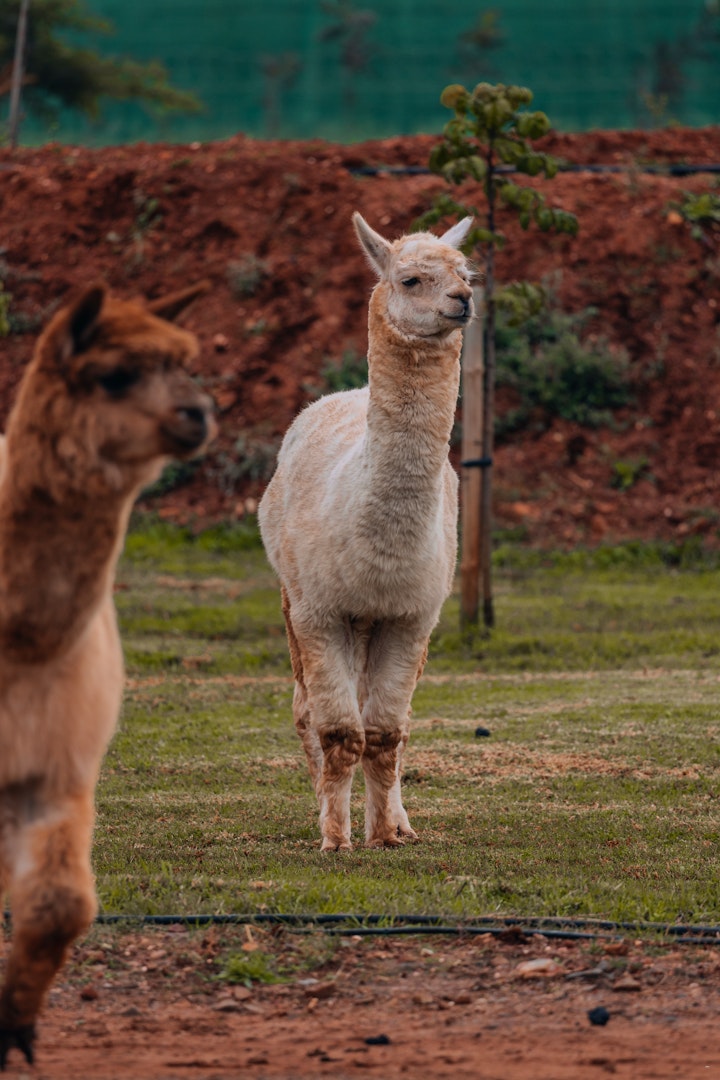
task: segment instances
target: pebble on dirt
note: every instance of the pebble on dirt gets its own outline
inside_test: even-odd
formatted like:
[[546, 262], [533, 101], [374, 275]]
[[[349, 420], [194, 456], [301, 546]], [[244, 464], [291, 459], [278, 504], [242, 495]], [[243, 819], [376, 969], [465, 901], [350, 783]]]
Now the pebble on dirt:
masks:
[[610, 1014], [606, 1008], [602, 1006], [598, 1006], [588, 1011], [588, 1017], [592, 1025], [601, 1026], [605, 1026], [608, 1022], [610, 1018]]

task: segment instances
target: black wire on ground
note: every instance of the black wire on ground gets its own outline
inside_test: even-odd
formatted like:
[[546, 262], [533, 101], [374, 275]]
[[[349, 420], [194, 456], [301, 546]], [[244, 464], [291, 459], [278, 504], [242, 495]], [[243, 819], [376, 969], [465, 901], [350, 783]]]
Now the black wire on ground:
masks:
[[[601, 174], [607, 173], [612, 174], [628, 172], [667, 176], [686, 176], [701, 173], [720, 173], [720, 163], [677, 164], [679, 163], [638, 166], [634, 165], [589, 164], [561, 163], [558, 167], [558, 172], [575, 173], [587, 172]], [[415, 166], [365, 165], [363, 166], [347, 166], [348, 170], [352, 175], [365, 176], [390, 175], [404, 176], [413, 175], [438, 175], [425, 166]], [[511, 166], [500, 166], [495, 170], [499, 173], [513, 173], [518, 171]]]
[[[196, 928], [214, 925], [239, 925], [285, 927], [297, 933], [309, 933], [320, 930], [327, 934], [349, 936], [405, 936], [424, 935], [473, 936], [487, 934], [511, 940], [534, 936], [578, 940], [596, 940], [609, 937], [648, 937], [669, 939], [675, 944], [720, 945], [720, 925], [671, 924], [652, 922], [615, 921], [592, 918], [529, 917], [507, 916], [480, 916], [451, 923], [439, 916], [422, 915], [340, 914], [235, 913], [217, 914], [150, 914], [142, 915], [102, 913], [96, 917], [96, 925], [157, 926], [181, 925]], [[4, 912], [4, 923], [11, 923], [10, 912]]]
[[720, 926], [642, 922], [622, 922], [589, 918], [527, 917], [504, 917], [482, 916], [451, 923], [439, 916], [416, 915], [342, 914], [311, 915], [274, 913], [170, 915], [154, 915], [136, 916], [110, 913], [98, 915], [97, 922], [102, 925], [133, 924], [164, 926], [175, 924], [198, 927], [206, 925], [247, 925], [285, 927], [298, 932], [322, 931], [329, 934], [352, 936], [406, 936], [436, 934], [458, 936], [472, 936], [486, 934], [507, 938], [537, 935], [552, 938], [590, 940], [628, 935], [666, 937], [679, 944], [707, 944], [720, 945]]

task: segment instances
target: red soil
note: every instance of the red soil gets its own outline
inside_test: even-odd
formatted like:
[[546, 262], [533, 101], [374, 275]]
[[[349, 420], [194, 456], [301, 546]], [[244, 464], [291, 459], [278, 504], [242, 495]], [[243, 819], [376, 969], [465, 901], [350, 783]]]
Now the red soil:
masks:
[[[460, 1076], [481, 1080], [599, 1080], [608, 1075], [629, 1080], [695, 1080], [720, 1076], [720, 1035], [717, 1029], [720, 964], [716, 949], [679, 945], [641, 946], [631, 941], [555, 941], [536, 936], [524, 941], [485, 936], [463, 939], [429, 936], [416, 939], [345, 938], [332, 953], [325, 943], [239, 930], [188, 932], [178, 927], [163, 931], [122, 934], [94, 930], [55, 985], [39, 1027], [36, 1080], [241, 1080], [341, 1080], [367, 1076], [385, 1080], [455, 1080]], [[217, 979], [228, 955], [244, 948], [261, 948], [293, 973], [282, 986], [233, 986]], [[8, 1076], [28, 1078], [31, 1074], [15, 1050], [8, 1061]], [[592, 1024], [588, 1013], [602, 1007], [608, 1012], [606, 1025]]]
[[[157, 295], [203, 276], [211, 279], [213, 290], [184, 316], [184, 323], [198, 332], [203, 348], [199, 371], [218, 401], [223, 432], [216, 449], [191, 481], [155, 502], [167, 517], [195, 521], [240, 515], [262, 488], [262, 480], [236, 476], [236, 443], [272, 445], [311, 393], [323, 365], [351, 348], [362, 354], [366, 346], [366, 307], [371, 278], [353, 235], [349, 216], [357, 207], [376, 228], [393, 237], [406, 229], [443, 185], [434, 176], [358, 176], [349, 170], [366, 164], [425, 165], [434, 139], [420, 136], [347, 146], [320, 143], [259, 142], [240, 136], [222, 143], [81, 150], [58, 146], [0, 154], [0, 275], [11, 298], [10, 314], [40, 321], [71, 287], [102, 276], [118, 293]], [[627, 537], [715, 537], [720, 489], [720, 238], [717, 230], [699, 241], [669, 205], [684, 194], [712, 189], [716, 180], [707, 173], [680, 178], [643, 172], [643, 164], [720, 161], [720, 128], [548, 136], [545, 147], [570, 162], [629, 166], [620, 174], [562, 173], [550, 182], [538, 181], [551, 203], [577, 213], [581, 231], [576, 239], [520, 230], [510, 219], [499, 222], [509, 241], [499, 259], [498, 278], [536, 280], [554, 275], [564, 309], [598, 308], [588, 332], [604, 335], [629, 354], [637, 399], [612, 429], [582, 430], [560, 421], [541, 434], [519, 434], [497, 448], [495, 478], [497, 522], [524, 525], [533, 542], [566, 545]], [[36, 331], [5, 337], [0, 365], [0, 423], [4, 420]], [[261, 260], [261, 278], [248, 296], [232, 290], [229, 279], [234, 264], [250, 257]], [[613, 462], [647, 460], [646, 475], [625, 492], [611, 487]]]

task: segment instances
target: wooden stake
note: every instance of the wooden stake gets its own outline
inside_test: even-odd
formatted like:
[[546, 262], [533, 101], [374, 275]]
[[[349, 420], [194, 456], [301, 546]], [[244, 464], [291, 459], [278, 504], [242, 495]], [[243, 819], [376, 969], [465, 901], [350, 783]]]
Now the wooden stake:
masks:
[[8, 129], [8, 139], [10, 148], [14, 150], [17, 146], [20, 121], [21, 97], [21, 90], [24, 80], [24, 70], [28, 15], [30, 0], [21, 0], [15, 44], [15, 50], [10, 92], [10, 99]]
[[[483, 289], [476, 286], [473, 291], [476, 317], [465, 330], [461, 365], [462, 391], [462, 463], [481, 460], [483, 440], [483, 387], [484, 367], [483, 344]], [[461, 477], [461, 629], [477, 626], [479, 615], [479, 581], [481, 557], [480, 526], [482, 467], [463, 463]]]

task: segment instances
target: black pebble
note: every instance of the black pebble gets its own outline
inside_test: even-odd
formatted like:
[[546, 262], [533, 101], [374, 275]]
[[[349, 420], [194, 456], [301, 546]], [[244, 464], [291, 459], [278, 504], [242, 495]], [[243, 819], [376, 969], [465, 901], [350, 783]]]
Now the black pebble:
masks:
[[478, 726], [475, 730], [475, 738], [485, 737], [489, 737], [491, 734], [490, 730], [482, 726]]
[[611, 1017], [606, 1007], [598, 1006], [588, 1011], [588, 1017], [592, 1025], [605, 1026]]
[[370, 1045], [390, 1045], [391, 1039], [385, 1034], [381, 1034], [377, 1036], [371, 1036], [364, 1039], [365, 1044]]

